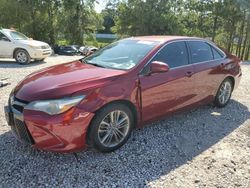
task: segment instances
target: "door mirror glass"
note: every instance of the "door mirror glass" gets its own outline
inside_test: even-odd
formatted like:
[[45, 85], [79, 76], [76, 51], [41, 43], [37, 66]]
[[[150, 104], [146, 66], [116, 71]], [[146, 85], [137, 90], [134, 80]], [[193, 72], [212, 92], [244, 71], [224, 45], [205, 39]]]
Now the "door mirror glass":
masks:
[[169, 67], [168, 64], [167, 64], [163, 62], [157, 61], [153, 61], [150, 65], [150, 72], [151, 74], [156, 73], [160, 73], [167, 72], [169, 71]]

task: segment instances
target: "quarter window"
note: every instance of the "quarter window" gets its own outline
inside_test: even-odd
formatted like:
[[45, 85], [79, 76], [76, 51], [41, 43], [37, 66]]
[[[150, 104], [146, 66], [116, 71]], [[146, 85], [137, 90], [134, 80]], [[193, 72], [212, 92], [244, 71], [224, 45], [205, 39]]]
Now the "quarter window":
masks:
[[213, 56], [211, 48], [207, 43], [199, 41], [188, 41], [189, 45], [191, 54], [192, 63], [197, 63], [207, 61], [213, 60]]
[[215, 59], [221, 59], [223, 57], [222, 54], [219, 53], [215, 48], [211, 46], [213, 53], [214, 60]]
[[187, 65], [188, 63], [188, 54], [185, 42], [172, 42], [174, 43], [167, 44], [153, 59], [153, 61], [158, 61], [163, 62], [168, 64], [170, 68], [178, 67], [180, 66]]

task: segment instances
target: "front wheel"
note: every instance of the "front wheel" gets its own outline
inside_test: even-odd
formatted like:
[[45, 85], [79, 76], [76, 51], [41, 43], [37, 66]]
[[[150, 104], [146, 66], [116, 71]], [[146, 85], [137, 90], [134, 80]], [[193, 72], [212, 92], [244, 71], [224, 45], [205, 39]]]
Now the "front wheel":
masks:
[[124, 144], [125, 144], [129, 137], [134, 123], [133, 118], [133, 116], [130, 109], [126, 106], [121, 104], [112, 104], [105, 107], [98, 112], [97, 113], [92, 122], [90, 126], [91, 126], [88, 134], [88, 140], [89, 144], [99, 151], [104, 152], [111, 152], [119, 148]]
[[29, 64], [31, 60], [31, 59], [27, 51], [23, 49], [18, 49], [15, 53], [14, 58], [15, 56], [16, 61], [21, 64]]
[[231, 80], [229, 79], [225, 79], [220, 86], [218, 91], [217, 92], [214, 103], [217, 107], [223, 107], [227, 105], [230, 100], [233, 89], [233, 85]]

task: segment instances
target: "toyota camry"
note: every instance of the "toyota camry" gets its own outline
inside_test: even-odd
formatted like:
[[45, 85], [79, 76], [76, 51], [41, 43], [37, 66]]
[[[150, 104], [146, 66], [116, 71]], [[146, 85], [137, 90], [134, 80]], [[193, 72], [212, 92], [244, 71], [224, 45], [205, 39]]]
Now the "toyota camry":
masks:
[[209, 40], [191, 37], [173, 36], [147, 36], [143, 37], [133, 37], [115, 42], [89, 56], [77, 61], [46, 68], [29, 75], [16, 86], [10, 94], [9, 103], [5, 108], [6, 119], [17, 139], [39, 149], [58, 152], [73, 152], [85, 149], [89, 146], [101, 152], [111, 152], [121, 147], [129, 138], [132, 130], [148, 123], [165, 117], [174, 113], [211, 103], [218, 107], [224, 107], [229, 103], [232, 92], [237, 88], [241, 77], [240, 59], [222, 50]]

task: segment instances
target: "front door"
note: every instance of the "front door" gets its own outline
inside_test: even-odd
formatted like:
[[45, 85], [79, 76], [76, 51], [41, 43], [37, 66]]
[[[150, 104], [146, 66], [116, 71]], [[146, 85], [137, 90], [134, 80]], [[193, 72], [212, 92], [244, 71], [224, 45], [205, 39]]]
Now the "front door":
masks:
[[[142, 102], [142, 121], [149, 121], [154, 119], [165, 115], [169, 113], [185, 107], [193, 103], [194, 95], [194, 80], [192, 76], [194, 72], [194, 68], [192, 64], [189, 64], [189, 59], [188, 55], [187, 46], [184, 41], [176, 41], [168, 44], [160, 50], [152, 60], [151, 62], [156, 61], [164, 62], [168, 64], [170, 68], [168, 72], [151, 74], [146, 74], [140, 75], [141, 98]], [[146, 70], [149, 65], [150, 67], [150, 62], [145, 68]]]
[[0, 57], [13, 57], [13, 43], [9, 40], [8, 39], [4, 34], [0, 32]]

